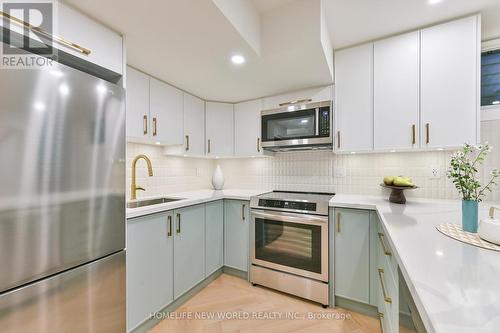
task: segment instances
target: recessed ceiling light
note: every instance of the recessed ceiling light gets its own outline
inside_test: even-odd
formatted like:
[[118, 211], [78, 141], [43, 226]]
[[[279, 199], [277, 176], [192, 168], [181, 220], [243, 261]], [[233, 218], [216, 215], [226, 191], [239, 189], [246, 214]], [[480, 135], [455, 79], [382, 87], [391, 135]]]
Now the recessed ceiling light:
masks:
[[232, 63], [239, 65], [239, 64], [243, 64], [245, 62], [245, 58], [241, 55], [233, 55], [231, 58]]
[[500, 101], [498, 100], [496, 100], [491, 103], [494, 105], [499, 105], [500, 103]]
[[443, 1], [441, 0], [428, 0], [428, 2], [430, 5], [434, 5], [439, 3]]

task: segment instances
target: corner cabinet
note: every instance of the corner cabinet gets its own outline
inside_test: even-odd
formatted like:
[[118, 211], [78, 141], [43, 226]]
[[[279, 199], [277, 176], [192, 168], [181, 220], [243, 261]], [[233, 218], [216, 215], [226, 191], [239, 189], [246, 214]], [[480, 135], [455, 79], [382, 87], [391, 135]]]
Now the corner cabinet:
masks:
[[224, 263], [224, 208], [224, 204], [222, 200], [208, 203], [205, 206], [205, 276], [207, 277], [222, 267]]
[[174, 282], [173, 278], [174, 262], [174, 243], [172, 226], [173, 212], [171, 211], [127, 220], [127, 227], [126, 275], [127, 303], [127, 332], [132, 330], [149, 318], [150, 314], [163, 308], [172, 302], [174, 298], [173, 289]]
[[480, 16], [472, 16], [424, 29], [421, 32], [421, 139], [422, 147], [435, 148], [457, 147], [466, 142], [473, 144], [477, 142], [479, 137], [479, 91], [480, 83], [478, 78], [480, 69]]
[[369, 43], [348, 49], [339, 51], [335, 53], [335, 105], [336, 109], [335, 124], [335, 151], [339, 152], [364, 151], [369, 151], [373, 150], [373, 43]]
[[370, 237], [370, 215], [369, 211], [349, 209], [344, 209], [336, 208], [334, 211], [335, 226], [334, 237], [334, 294], [341, 297], [363, 303], [370, 304], [370, 268], [369, 261], [370, 255], [369, 251]]
[[234, 115], [233, 104], [228, 103], [210, 102], [206, 102], [206, 155], [211, 157], [232, 156], [234, 153]]
[[247, 201], [231, 200], [224, 200], [224, 265], [241, 271], [248, 272], [249, 258], [250, 217], [249, 202]]

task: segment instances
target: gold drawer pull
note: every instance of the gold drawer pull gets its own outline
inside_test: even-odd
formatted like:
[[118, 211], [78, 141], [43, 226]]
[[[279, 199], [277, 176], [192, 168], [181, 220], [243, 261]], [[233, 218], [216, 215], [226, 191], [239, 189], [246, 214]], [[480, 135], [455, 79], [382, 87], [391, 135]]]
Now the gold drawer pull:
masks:
[[156, 136], [157, 134], [157, 118], [155, 117], [153, 117], [153, 136]]
[[379, 312], [378, 311], [378, 315], [380, 326], [380, 331], [383, 332], [383, 325], [382, 320], [383, 322], [384, 314]]
[[189, 151], [190, 147], [189, 142], [189, 135], [186, 135], [185, 137], [186, 141], [186, 145], [185, 150], [188, 151]]
[[392, 252], [386, 248], [386, 246], [383, 239], [384, 238], [384, 234], [380, 233], [378, 233], [379, 240], [381, 244], [385, 255], [390, 256], [392, 255]]
[[385, 302], [390, 303], [392, 303], [392, 301], [391, 297], [387, 296], [387, 293], [383, 279], [384, 270], [380, 268], [378, 270], [379, 275], [379, 279], [381, 284], [383, 295]]
[[144, 115], [143, 118], [143, 133], [145, 136], [148, 132], [148, 124], [147, 115]]
[[416, 143], [416, 126], [414, 123], [412, 126], [412, 144], [415, 145]]
[[181, 214], [179, 213], [177, 213], [177, 223], [178, 221], [176, 233], [179, 234], [180, 234], [181, 230]]

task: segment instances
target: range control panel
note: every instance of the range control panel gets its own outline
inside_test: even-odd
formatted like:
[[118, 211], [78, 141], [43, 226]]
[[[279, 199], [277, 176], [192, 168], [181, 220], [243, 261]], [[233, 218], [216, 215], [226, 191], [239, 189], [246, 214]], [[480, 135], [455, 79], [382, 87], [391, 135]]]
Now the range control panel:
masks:
[[289, 201], [282, 200], [264, 199], [260, 199], [258, 204], [260, 207], [273, 208], [288, 209], [292, 210], [311, 211], [316, 211], [316, 203], [309, 202]]

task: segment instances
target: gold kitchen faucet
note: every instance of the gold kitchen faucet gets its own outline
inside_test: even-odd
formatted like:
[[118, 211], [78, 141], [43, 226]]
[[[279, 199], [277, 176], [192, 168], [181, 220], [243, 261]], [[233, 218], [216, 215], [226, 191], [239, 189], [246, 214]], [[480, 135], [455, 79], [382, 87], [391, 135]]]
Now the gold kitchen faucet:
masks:
[[136, 165], [138, 160], [142, 158], [146, 161], [148, 169], [148, 173], [150, 177], [154, 175], [153, 174], [152, 165], [150, 159], [145, 155], [142, 154], [135, 157], [132, 163], [132, 172], [131, 193], [131, 200], [135, 200], [136, 196], [137, 190], [140, 190], [145, 191], [145, 188], [136, 185]]

